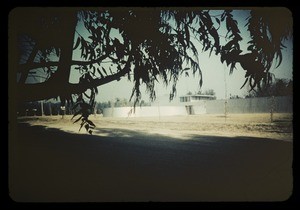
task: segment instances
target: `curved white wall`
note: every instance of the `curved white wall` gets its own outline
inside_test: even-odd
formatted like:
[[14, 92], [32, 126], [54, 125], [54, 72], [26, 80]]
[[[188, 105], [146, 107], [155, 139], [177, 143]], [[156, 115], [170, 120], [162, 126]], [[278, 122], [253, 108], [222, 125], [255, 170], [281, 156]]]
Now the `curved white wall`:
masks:
[[140, 117], [161, 116], [166, 116], [183, 115], [187, 115], [187, 112], [185, 106], [150, 106], [148, 107], [136, 107], [135, 112], [134, 112], [132, 107], [123, 107], [105, 108], [103, 111], [103, 116], [106, 117]]

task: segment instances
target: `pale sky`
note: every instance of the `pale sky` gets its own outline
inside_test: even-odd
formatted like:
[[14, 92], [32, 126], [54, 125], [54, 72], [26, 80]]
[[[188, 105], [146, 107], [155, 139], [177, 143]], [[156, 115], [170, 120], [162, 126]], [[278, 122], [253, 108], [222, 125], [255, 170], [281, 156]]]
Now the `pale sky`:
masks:
[[[230, 95], [238, 95], [244, 97], [247, 93], [247, 87], [240, 89], [245, 80], [245, 72], [238, 63], [237, 68], [230, 76], [229, 73], [229, 68], [224, 64], [222, 64], [219, 58], [215, 56], [208, 57], [207, 53], [203, 54], [199, 53], [203, 79], [202, 90], [213, 89], [216, 93], [217, 99], [225, 99], [225, 84], [224, 77], [225, 75], [227, 86], [227, 98]], [[104, 102], [110, 100], [114, 100], [116, 97], [129, 99], [134, 84], [125, 77], [118, 81], [114, 81], [105, 85], [98, 87], [99, 93], [97, 97], [97, 102]], [[292, 71], [293, 71], [292, 67], [293, 59], [291, 49], [285, 49], [283, 55], [283, 60], [281, 65], [276, 70], [274, 66], [270, 71], [275, 74], [276, 79], [277, 78], [293, 79]], [[185, 95], [188, 91], [195, 92], [199, 90], [199, 76], [194, 76], [186, 77], [183, 75], [179, 80], [177, 84], [177, 96]], [[162, 84], [156, 84], [156, 94], [158, 97], [170, 93], [171, 87], [166, 87]], [[150, 96], [145, 91], [144, 87], [142, 93], [143, 94], [142, 98], [147, 102]]]
[[[216, 93], [217, 100], [225, 98], [226, 91], [227, 89], [227, 98], [231, 95], [237, 95], [243, 97], [247, 94], [247, 85], [242, 89], [240, 89], [245, 80], [245, 71], [237, 64], [234, 73], [229, 76], [229, 67], [221, 63], [220, 58], [212, 54], [210, 58], [208, 53], [202, 53], [201, 50], [202, 49], [201, 45], [195, 43], [195, 46], [199, 48], [199, 61], [203, 77], [203, 84], [201, 90], [213, 89]], [[134, 84], [133, 82], [128, 81], [127, 77], [123, 77], [120, 81], [115, 81], [98, 87], [99, 93], [96, 97], [97, 102], [105, 102], [111, 100], [115, 100], [115, 98], [129, 99], [131, 95]], [[274, 64], [270, 71], [274, 73], [276, 78], [293, 79], [293, 65], [292, 67], [293, 59], [293, 45], [291, 39], [284, 44], [288, 47], [283, 50], [283, 58], [282, 63], [276, 70]], [[199, 85], [199, 77], [196, 73], [196, 76], [185, 77], [183, 73], [177, 84], [177, 97], [184, 95], [189, 91], [196, 92], [200, 90]], [[234, 18], [239, 17], [238, 22], [242, 37], [244, 39], [241, 43], [241, 49], [244, 50], [242, 54], [246, 53], [248, 39], [249, 35], [245, 28], [243, 28], [245, 24], [245, 18], [249, 15], [248, 11], [238, 10], [240, 11], [234, 11]], [[163, 95], [169, 94], [172, 86], [166, 87], [161, 83], [156, 83], [156, 92], [157, 98]], [[142, 99], [149, 102], [149, 96], [145, 91], [146, 89], [144, 85], [141, 89], [142, 95]], [[222, 27], [220, 33], [222, 35]], [[225, 88], [225, 79], [226, 81], [226, 88]], [[221, 37], [221, 43], [223, 41]]]

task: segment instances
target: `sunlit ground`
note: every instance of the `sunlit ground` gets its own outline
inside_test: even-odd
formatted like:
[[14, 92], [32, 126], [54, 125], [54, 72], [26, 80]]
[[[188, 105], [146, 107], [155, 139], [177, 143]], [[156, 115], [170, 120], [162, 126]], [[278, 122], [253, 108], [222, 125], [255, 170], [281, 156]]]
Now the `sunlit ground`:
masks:
[[[293, 130], [292, 121], [293, 115], [288, 113], [273, 113], [273, 120], [271, 123], [271, 115], [268, 113], [263, 113], [261, 114], [229, 114], [225, 117], [224, 115], [209, 114], [182, 116], [155, 117], [117, 118], [103, 117], [100, 115], [91, 115], [90, 119], [95, 123], [96, 127], [94, 135], [104, 136], [108, 134], [102, 130], [106, 128], [133, 130], [153, 134], [155, 133], [180, 139], [188, 139], [190, 134], [228, 136], [247, 136], [267, 138], [292, 141], [293, 135]], [[84, 128], [79, 131], [80, 126], [80, 122], [73, 124], [71, 119], [72, 115], [65, 115], [63, 119], [62, 116], [24, 117], [19, 118], [19, 122], [27, 122], [33, 125], [43, 125], [47, 127], [57, 128], [66, 131], [81, 134], [85, 134], [87, 133]]]

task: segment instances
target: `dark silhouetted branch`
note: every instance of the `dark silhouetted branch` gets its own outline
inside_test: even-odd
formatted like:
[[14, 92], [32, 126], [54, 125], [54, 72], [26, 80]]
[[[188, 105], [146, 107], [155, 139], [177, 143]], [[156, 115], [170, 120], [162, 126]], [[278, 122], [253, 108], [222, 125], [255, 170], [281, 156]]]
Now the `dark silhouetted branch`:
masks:
[[36, 101], [46, 99], [55, 98], [59, 96], [63, 92], [64, 95], [78, 94], [84, 92], [88, 89], [106, 84], [113, 81], [118, 80], [125, 75], [131, 71], [130, 66], [133, 58], [130, 55], [126, 64], [123, 69], [112, 75], [107, 76], [103, 78], [97, 78], [92, 80], [88, 83], [79, 83], [75, 84], [67, 83], [63, 85], [58, 85], [53, 81], [48, 81], [43, 83], [31, 84], [18, 84], [18, 90], [17, 101]]
[[[44, 67], [57, 66], [59, 65], [59, 61], [50, 61], [46, 62], [37, 62], [21, 64], [20, 63], [19, 68], [22, 70], [27, 70], [40, 68]], [[73, 60], [71, 61], [71, 65], [79, 65], [83, 66], [97, 63], [101, 62], [105, 59], [109, 57], [107, 55], [103, 55], [98, 58], [94, 60], [86, 61], [81, 61]]]

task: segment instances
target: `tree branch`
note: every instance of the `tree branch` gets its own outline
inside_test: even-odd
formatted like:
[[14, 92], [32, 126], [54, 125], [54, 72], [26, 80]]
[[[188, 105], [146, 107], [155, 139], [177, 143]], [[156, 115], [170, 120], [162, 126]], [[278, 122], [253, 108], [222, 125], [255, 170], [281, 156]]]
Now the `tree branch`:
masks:
[[88, 83], [81, 83], [75, 84], [67, 83], [63, 86], [58, 86], [55, 82], [47, 81], [43, 83], [29, 84], [18, 84], [18, 93], [17, 97], [18, 101], [35, 101], [53, 98], [58, 97], [62, 93], [62, 89], [64, 95], [78, 94], [84, 92], [88, 89], [106, 84], [115, 80], [120, 80], [120, 78], [124, 76], [130, 72], [130, 67], [133, 57], [130, 55], [124, 68], [115, 74], [107, 76], [103, 78], [98, 78], [94, 79]]
[[[38, 52], [38, 48], [37, 45], [35, 45], [32, 50], [28, 59], [26, 63], [22, 65], [27, 65], [31, 64], [34, 60]], [[20, 69], [21, 75], [19, 82], [20, 83], [24, 84], [28, 76], [28, 74], [30, 70], [29, 68], [22, 68], [24, 69]]]
[[[58, 61], [50, 61], [46, 62], [37, 62], [21, 64], [19, 66], [21, 71], [26, 70], [35, 69], [44, 67], [57, 66], [58, 66], [60, 62]], [[71, 61], [71, 65], [80, 65], [85, 66], [83, 65], [88, 65], [101, 62], [105, 59], [109, 57], [109, 56], [105, 54], [94, 60], [87, 61], [83, 61], [73, 60]]]

